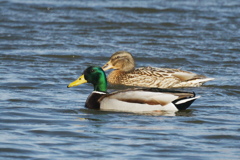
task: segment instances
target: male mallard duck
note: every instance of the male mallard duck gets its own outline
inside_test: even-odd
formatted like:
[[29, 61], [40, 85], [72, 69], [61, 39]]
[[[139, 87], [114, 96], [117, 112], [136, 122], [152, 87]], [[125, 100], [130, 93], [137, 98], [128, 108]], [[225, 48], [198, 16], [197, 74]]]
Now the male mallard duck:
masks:
[[68, 85], [68, 88], [79, 85], [85, 83], [92, 83], [94, 87], [94, 91], [89, 95], [85, 104], [85, 107], [92, 109], [98, 109], [111, 111], [134, 112], [142, 112], [170, 110], [173, 111], [184, 110], [190, 106], [194, 101], [195, 99], [200, 98], [195, 96], [195, 93], [175, 91], [170, 91], [157, 88], [134, 89], [130, 89], [118, 91], [111, 93], [107, 93], [107, 82], [105, 73], [101, 67], [88, 67], [78, 79]]
[[102, 67], [104, 71], [111, 69], [116, 69], [110, 73], [108, 77], [108, 81], [112, 84], [122, 84], [130, 86], [151, 87], [163, 88], [186, 87], [199, 87], [204, 83], [208, 81], [215, 79], [213, 78], [208, 78], [202, 75], [198, 75], [194, 73], [177, 69], [166, 68], [146, 67], [139, 68], [135, 69], [135, 65], [133, 57], [130, 52], [122, 51], [118, 51], [112, 55], [109, 61]]

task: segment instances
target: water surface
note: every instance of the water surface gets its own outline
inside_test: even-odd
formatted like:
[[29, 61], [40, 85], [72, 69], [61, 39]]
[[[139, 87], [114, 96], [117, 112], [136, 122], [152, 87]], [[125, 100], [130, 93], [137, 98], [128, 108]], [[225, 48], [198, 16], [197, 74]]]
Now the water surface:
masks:
[[[145, 159], [240, 159], [240, 135], [240, 110], [239, 101], [240, 85], [239, 81], [240, 55], [239, 43], [240, 35], [240, 5], [238, 0], [204, 1], [177, 0], [165, 1], [152, 0], [148, 1], [112, 1], [108, 0], [88, 1], [29, 0], [25, 1], [15, 0], [1, 0], [0, 5], [0, 74], [0, 88], [1, 96], [0, 111], [1, 115], [0, 122], [0, 159]], [[188, 110], [170, 114], [144, 114], [103, 112], [86, 109], [84, 107], [85, 100], [92, 90], [92, 86], [88, 84], [68, 89], [66, 85], [76, 79], [87, 66], [96, 65], [101, 66], [107, 62], [112, 54], [120, 50], [125, 50], [130, 52], [134, 55], [137, 67], [147, 66], [179, 68], [208, 76], [216, 79], [198, 88], [186, 88], [180, 90], [189, 91], [194, 91], [202, 97], [195, 101]], [[110, 86], [111, 91], [116, 88]]]

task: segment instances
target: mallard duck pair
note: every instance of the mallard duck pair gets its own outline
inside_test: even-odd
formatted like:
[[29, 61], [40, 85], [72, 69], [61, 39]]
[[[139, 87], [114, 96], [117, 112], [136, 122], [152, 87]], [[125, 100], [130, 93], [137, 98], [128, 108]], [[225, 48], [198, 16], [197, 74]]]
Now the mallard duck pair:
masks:
[[[194, 92], [185, 92], [165, 90], [159, 88], [188, 87], [197, 87], [210, 80], [213, 78], [207, 78], [204, 76], [195, 74], [195, 73], [184, 71], [177, 69], [164, 68], [146, 67], [135, 69], [135, 64], [132, 55], [128, 52], [124, 51], [120, 51], [113, 54], [108, 62], [101, 68], [92, 66], [87, 68], [77, 80], [69, 84], [68, 87], [76, 86], [85, 83], [93, 83], [94, 91], [89, 96], [84, 106], [91, 109], [98, 109], [112, 111], [135, 112], [169, 111], [185, 110], [200, 96], [196, 97]], [[155, 88], [143, 88], [122, 90], [111, 93], [107, 93], [107, 80], [104, 70], [115, 69], [108, 77], [108, 81], [113, 84], [122, 84], [131, 86], [152, 87]]]
[[109, 111], [134, 112], [141, 112], [164, 111], [173, 111], [184, 110], [190, 106], [194, 101], [195, 99], [200, 98], [195, 96], [196, 93], [165, 90], [157, 88], [149, 88], [139, 89], [141, 88], [134, 89], [130, 89], [118, 91], [111, 93], [107, 93], [107, 81], [105, 73], [101, 67], [95, 67], [91, 66], [93, 67], [88, 67], [78, 79], [68, 85], [68, 88], [76, 86], [85, 83], [93, 83], [94, 90], [89, 96], [86, 101], [85, 106], [86, 108], [95, 109], [99, 109]]

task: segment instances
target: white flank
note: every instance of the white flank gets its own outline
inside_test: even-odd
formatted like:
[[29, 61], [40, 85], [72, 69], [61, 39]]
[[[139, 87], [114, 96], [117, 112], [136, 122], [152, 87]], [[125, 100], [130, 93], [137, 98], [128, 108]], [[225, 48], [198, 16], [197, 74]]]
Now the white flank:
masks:
[[[171, 102], [179, 97], [171, 94], [155, 92], [139, 91], [129, 91], [127, 92], [120, 92], [104, 98], [101, 102], [100, 104], [101, 104], [100, 108], [103, 110], [113, 111], [130, 112], [145, 112], [161, 110], [164, 111], [178, 111], [178, 109]], [[125, 99], [139, 99], [148, 101], [151, 100], [155, 102], [159, 102], [159, 104], [153, 105], [137, 103], [131, 103], [123, 101], [121, 101]], [[163, 102], [165, 105], [162, 106]]]
[[118, 99], [104, 98], [101, 102], [101, 106], [99, 107], [103, 110], [112, 111], [131, 112], [145, 112], [161, 110], [164, 111], [178, 111], [178, 109], [171, 103], [168, 104], [164, 106], [158, 105], [150, 105], [146, 104], [130, 103], [126, 102], [117, 100]]

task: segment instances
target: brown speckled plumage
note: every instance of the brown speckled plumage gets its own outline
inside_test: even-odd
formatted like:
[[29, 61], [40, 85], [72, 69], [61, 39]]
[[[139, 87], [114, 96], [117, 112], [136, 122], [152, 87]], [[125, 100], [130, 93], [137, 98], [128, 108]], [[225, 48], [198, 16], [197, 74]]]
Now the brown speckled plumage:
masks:
[[[115, 53], [111, 56], [110, 61], [103, 66], [103, 69], [107, 70], [108, 69], [117, 69], [110, 73], [108, 77], [108, 81], [112, 84], [122, 84], [130, 86], [151, 87], [163, 88], [186, 87], [198, 87], [200, 86], [207, 81], [212, 80], [212, 78], [206, 78], [206, 77], [202, 75], [198, 75], [194, 73], [177, 69], [167, 68], [145, 67], [134, 69], [134, 61], [132, 55], [129, 53], [124, 51], [120, 51]], [[123, 68], [127, 68], [127, 70], [125, 69]]]

